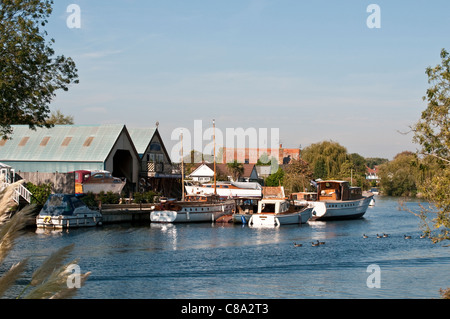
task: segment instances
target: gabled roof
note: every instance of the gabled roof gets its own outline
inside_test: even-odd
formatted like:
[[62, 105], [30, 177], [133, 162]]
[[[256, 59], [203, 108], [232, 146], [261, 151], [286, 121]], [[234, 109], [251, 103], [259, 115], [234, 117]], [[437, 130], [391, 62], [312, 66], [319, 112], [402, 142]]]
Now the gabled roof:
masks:
[[79, 161], [86, 162], [104, 162], [107, 158], [111, 150], [122, 132], [127, 130], [124, 125], [57, 125], [50, 129], [44, 128], [39, 128], [32, 130], [26, 125], [12, 125], [13, 133], [10, 140], [0, 140], [0, 161], [46, 161], [75, 162]]
[[151, 140], [156, 132], [157, 132], [157, 128], [128, 128], [128, 131], [139, 155], [141, 156], [147, 149]]

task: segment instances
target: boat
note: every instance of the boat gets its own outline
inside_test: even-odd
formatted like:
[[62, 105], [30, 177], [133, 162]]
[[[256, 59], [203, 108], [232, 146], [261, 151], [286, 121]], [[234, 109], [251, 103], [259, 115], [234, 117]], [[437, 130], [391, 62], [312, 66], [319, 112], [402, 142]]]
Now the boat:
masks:
[[[184, 174], [182, 174], [182, 197], [180, 201], [171, 201], [163, 200], [155, 210], [150, 213], [150, 219], [152, 223], [188, 223], [211, 222], [216, 222], [220, 217], [232, 214], [235, 210], [235, 202], [231, 199], [224, 200], [216, 193], [216, 170], [214, 165], [214, 194], [189, 194], [185, 195]], [[181, 133], [181, 169], [184, 173], [183, 150], [183, 136]], [[214, 130], [215, 132], [215, 121], [213, 121]], [[214, 148], [214, 159], [215, 157], [215, 146]]]
[[213, 194], [215, 193], [222, 197], [226, 198], [239, 197], [251, 197], [260, 198], [262, 195], [262, 187], [259, 183], [255, 182], [219, 182], [214, 185], [214, 183], [208, 183], [196, 185], [189, 184], [185, 186], [186, 193], [190, 195], [203, 194]]
[[235, 201], [235, 211], [232, 215], [232, 222], [238, 224], [247, 224], [253, 215], [258, 212], [258, 204], [261, 198], [249, 197], [238, 197], [234, 199]]
[[36, 218], [36, 226], [39, 228], [54, 228], [63, 229], [67, 228], [88, 227], [98, 226], [102, 225], [102, 215], [100, 212], [92, 210], [78, 198], [73, 194], [51, 194]]
[[126, 184], [126, 181], [116, 177], [113, 177], [109, 171], [103, 170], [80, 170], [73, 172], [75, 175], [75, 194], [85, 194], [89, 193], [98, 194], [102, 191], [106, 193], [110, 192], [120, 194], [122, 190]]
[[232, 214], [235, 209], [235, 202], [232, 200], [221, 200], [219, 196], [211, 195], [187, 195], [183, 201], [164, 201], [150, 213], [150, 219], [152, 223], [189, 223], [214, 222], [221, 217], [227, 215]]
[[[298, 204], [291, 200], [287, 199], [284, 195], [284, 187], [276, 187], [266, 188], [265, 186], [264, 191], [265, 195], [258, 203], [258, 209], [257, 213], [252, 215], [249, 220], [248, 225], [252, 227], [278, 227], [282, 225], [297, 224], [306, 224], [312, 215], [313, 207], [311, 207], [307, 204]], [[279, 189], [279, 195], [273, 195], [275, 190]], [[268, 196], [268, 192], [272, 194], [271, 196]]]
[[[298, 193], [290, 195], [292, 196], [297, 196], [296, 203], [306, 205], [313, 208], [313, 213], [312, 220], [330, 220], [353, 219], [361, 218], [366, 213], [367, 209], [373, 198], [373, 193], [366, 193], [364, 196], [360, 187], [351, 187], [347, 181], [333, 180], [317, 181], [317, 191], [315, 196], [314, 193]], [[310, 198], [304, 195], [310, 195]], [[304, 198], [300, 198], [303, 194]]]

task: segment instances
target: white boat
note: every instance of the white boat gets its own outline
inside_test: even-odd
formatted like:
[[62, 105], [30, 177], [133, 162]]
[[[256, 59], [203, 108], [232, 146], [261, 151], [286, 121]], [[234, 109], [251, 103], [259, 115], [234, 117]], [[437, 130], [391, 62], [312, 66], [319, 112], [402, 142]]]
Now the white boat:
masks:
[[102, 192], [106, 193], [111, 192], [116, 194], [120, 194], [126, 184], [126, 181], [116, 177], [113, 177], [109, 171], [101, 170], [87, 171], [89, 170], [80, 170], [75, 172], [75, 194], [87, 194], [89, 193], [98, 194]]
[[36, 218], [36, 224], [38, 228], [56, 228], [61, 229], [66, 228], [89, 227], [102, 225], [102, 221], [103, 219], [101, 213], [90, 209], [80, 200], [74, 194], [55, 194], [50, 195], [44, 206]]
[[235, 199], [236, 208], [234, 214], [232, 214], [232, 222], [239, 224], [247, 224], [252, 216], [258, 212], [258, 203], [260, 200], [260, 198], [248, 197], [239, 197]]
[[232, 214], [235, 208], [235, 202], [232, 200], [221, 201], [217, 196], [211, 195], [188, 195], [184, 201], [170, 201], [162, 202], [155, 210], [150, 213], [150, 219], [152, 223], [189, 223], [210, 222], [214, 222], [222, 216]]
[[[312, 214], [313, 208], [303, 204], [297, 204], [293, 201], [289, 200], [284, 197], [284, 191], [282, 187], [280, 187], [282, 191], [282, 197], [278, 196], [270, 197], [265, 197], [258, 202], [258, 212], [252, 215], [248, 223], [252, 227], [277, 227], [282, 225], [297, 224], [305, 224], [311, 218]], [[265, 187], [264, 192], [268, 191]]]
[[[296, 203], [306, 205], [313, 208], [312, 220], [329, 220], [352, 219], [360, 218], [366, 213], [367, 209], [373, 198], [373, 194], [370, 193], [364, 197], [360, 187], [351, 187], [347, 181], [328, 180], [317, 182], [317, 194], [313, 200], [309, 200], [306, 198], [301, 199], [301, 193], [293, 194], [293, 195], [297, 196]], [[310, 193], [303, 193], [304, 194], [312, 194]]]
[[191, 195], [210, 195], [215, 193], [220, 196], [225, 198], [240, 197], [253, 197], [260, 198], [262, 195], [262, 187], [259, 183], [253, 182], [219, 182], [215, 185], [212, 183], [196, 185], [185, 185], [186, 194]]

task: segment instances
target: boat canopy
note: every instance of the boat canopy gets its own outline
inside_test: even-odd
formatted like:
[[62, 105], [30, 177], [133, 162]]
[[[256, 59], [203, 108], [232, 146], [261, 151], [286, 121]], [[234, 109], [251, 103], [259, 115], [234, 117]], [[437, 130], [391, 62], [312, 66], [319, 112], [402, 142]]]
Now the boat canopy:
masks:
[[86, 207], [86, 205], [73, 194], [53, 194], [49, 196], [49, 197], [44, 206], [40, 212], [40, 216], [69, 216], [73, 215], [75, 209], [81, 207]]

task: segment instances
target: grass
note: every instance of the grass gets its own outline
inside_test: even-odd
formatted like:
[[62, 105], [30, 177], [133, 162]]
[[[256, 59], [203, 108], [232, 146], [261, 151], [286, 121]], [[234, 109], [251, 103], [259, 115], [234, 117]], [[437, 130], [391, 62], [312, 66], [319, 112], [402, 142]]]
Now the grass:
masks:
[[[75, 260], [65, 264], [65, 261], [73, 251], [74, 245], [72, 244], [56, 251], [49, 256], [33, 273], [27, 285], [16, 298], [21, 299], [65, 299], [74, 297], [80, 288], [84, 285], [90, 274], [90, 272], [82, 274], [73, 273], [73, 266], [79, 262]], [[29, 205], [19, 211], [15, 212], [17, 205], [12, 199], [12, 195], [16, 187], [22, 182], [20, 181], [9, 186], [0, 193], [0, 266], [3, 266], [8, 255], [13, 250], [16, 239], [21, 235], [23, 230], [29, 221], [34, 219], [37, 208], [33, 205]], [[13, 265], [6, 271], [0, 274], [0, 298], [4, 296], [6, 292], [16, 284], [17, 280], [23, 278], [25, 272], [28, 264], [28, 258], [25, 259]], [[75, 286], [69, 282], [73, 279], [79, 284]]]

